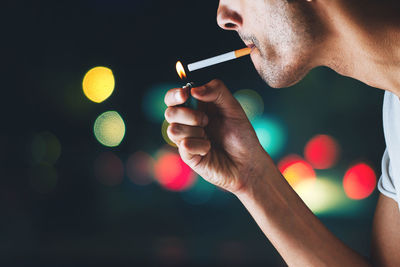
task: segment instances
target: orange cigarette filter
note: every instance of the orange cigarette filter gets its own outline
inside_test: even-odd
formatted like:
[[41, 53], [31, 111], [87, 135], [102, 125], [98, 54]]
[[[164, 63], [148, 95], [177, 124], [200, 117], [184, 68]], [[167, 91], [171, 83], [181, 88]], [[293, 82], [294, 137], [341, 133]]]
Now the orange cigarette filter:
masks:
[[224, 62], [248, 55], [251, 53], [252, 49], [250, 48], [244, 48], [242, 49], [241, 49], [230, 52], [217, 56], [207, 59], [199, 61], [194, 63], [188, 64], [188, 70], [191, 72], [200, 69], [204, 68]]

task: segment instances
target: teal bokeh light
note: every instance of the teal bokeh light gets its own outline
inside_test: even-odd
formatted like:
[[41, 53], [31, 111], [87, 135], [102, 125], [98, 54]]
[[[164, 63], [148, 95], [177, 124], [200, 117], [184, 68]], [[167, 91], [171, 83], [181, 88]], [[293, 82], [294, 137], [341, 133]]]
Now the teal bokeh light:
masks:
[[258, 138], [262, 146], [269, 154], [273, 158], [279, 155], [282, 151], [286, 143], [287, 136], [284, 130], [282, 125], [275, 119], [269, 118], [265, 116], [261, 116], [251, 121], [252, 124], [256, 132]]
[[184, 200], [185, 201], [190, 204], [194, 205], [198, 205], [205, 204], [211, 198], [214, 193], [216, 189], [216, 187], [203, 179], [203, 178], [199, 177], [193, 187], [185, 191], [181, 192], [181, 195]]
[[142, 108], [146, 118], [155, 123], [162, 123], [164, 120], [164, 114], [166, 107], [164, 100], [165, 95], [170, 89], [175, 88], [182, 87], [176, 84], [170, 83], [164, 83], [153, 86], [148, 90], [144, 96]]

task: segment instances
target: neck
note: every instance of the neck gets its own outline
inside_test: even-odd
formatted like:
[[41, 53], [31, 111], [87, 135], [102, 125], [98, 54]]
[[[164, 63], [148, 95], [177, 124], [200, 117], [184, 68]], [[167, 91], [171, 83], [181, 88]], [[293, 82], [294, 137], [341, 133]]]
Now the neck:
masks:
[[361, 0], [345, 0], [341, 1], [321, 0], [319, 4], [322, 12], [328, 19], [329, 38], [327, 40], [327, 55], [322, 64], [326, 65], [343, 75], [351, 77], [361, 81], [371, 86], [390, 91], [400, 97], [400, 17], [398, 16], [400, 9], [400, 5], [395, 1], [385, 0], [377, 2]]

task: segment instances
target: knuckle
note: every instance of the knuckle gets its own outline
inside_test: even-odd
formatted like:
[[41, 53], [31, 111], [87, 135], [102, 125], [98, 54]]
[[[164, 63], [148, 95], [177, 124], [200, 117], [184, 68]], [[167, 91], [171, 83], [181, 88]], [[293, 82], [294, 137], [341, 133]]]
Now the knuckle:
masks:
[[200, 137], [202, 138], [206, 138], [206, 133], [204, 129], [205, 128], [200, 128]]
[[172, 118], [175, 112], [174, 108], [168, 107], [165, 111], [164, 115], [167, 121], [169, 122]]
[[202, 113], [198, 113], [196, 114], [195, 114], [193, 118], [193, 122], [195, 126], [199, 126], [202, 125], [204, 115]]
[[172, 125], [168, 126], [167, 130], [167, 134], [168, 136], [171, 140], [173, 139], [175, 134], [174, 133], [173, 127], [171, 126]]
[[219, 87], [224, 86], [224, 83], [219, 79], [213, 79], [209, 84], [213, 87]]
[[172, 124], [168, 127], [167, 131], [169, 131], [169, 133], [173, 136], [174, 136], [180, 133], [180, 126], [176, 124]]
[[181, 145], [183, 149], [189, 151], [191, 148], [191, 143], [189, 139], [186, 138], [182, 140]]
[[170, 103], [169, 98], [170, 92], [167, 92], [165, 95], [164, 100], [164, 102], [168, 107]]

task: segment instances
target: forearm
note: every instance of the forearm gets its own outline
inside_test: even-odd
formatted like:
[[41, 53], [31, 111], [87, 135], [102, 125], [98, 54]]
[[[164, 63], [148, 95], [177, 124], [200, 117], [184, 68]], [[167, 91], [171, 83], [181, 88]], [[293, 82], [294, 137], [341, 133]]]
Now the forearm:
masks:
[[237, 193], [237, 196], [253, 217], [261, 229], [287, 263], [291, 266], [370, 266], [366, 259], [345, 245], [328, 230], [308, 208], [282, 176], [271, 160], [266, 166], [272, 166], [266, 169], [265, 174], [261, 177], [255, 180], [243, 190]]

